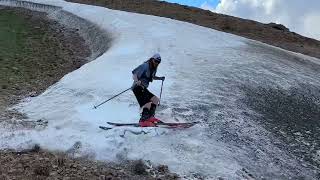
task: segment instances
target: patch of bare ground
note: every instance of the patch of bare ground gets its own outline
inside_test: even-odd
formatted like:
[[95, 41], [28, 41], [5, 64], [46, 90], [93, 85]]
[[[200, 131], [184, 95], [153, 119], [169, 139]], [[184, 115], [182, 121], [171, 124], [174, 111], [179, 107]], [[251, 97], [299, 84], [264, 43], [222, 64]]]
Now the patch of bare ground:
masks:
[[178, 176], [169, 172], [167, 166], [152, 167], [147, 165], [142, 161], [126, 161], [118, 164], [114, 163], [108, 163], [91, 161], [84, 158], [70, 158], [65, 153], [57, 152], [50, 152], [43, 150], [37, 145], [32, 148], [33, 149], [19, 151], [9, 150], [0, 152], [0, 180], [13, 179], [22, 179], [26, 180], [45, 179], [69, 179], [116, 180], [156, 180], [169, 180], [178, 179]]

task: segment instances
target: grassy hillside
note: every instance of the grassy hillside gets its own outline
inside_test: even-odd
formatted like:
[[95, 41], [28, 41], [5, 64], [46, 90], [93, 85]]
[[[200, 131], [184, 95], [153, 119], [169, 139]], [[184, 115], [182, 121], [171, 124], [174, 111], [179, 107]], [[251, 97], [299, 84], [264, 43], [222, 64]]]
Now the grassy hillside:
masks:
[[[44, 13], [31, 13], [30, 11], [22, 9], [14, 9], [6, 8], [0, 10], [0, 107], [15, 103], [21, 98], [32, 92], [36, 95], [61, 78], [65, 74], [79, 67], [85, 62], [84, 59], [90, 55], [90, 49], [84, 46], [84, 41], [79, 39], [78, 34], [70, 30], [67, 30], [54, 21], [47, 19]], [[78, 43], [74, 45], [73, 40], [76, 39]], [[68, 36], [60, 32], [66, 32]]]

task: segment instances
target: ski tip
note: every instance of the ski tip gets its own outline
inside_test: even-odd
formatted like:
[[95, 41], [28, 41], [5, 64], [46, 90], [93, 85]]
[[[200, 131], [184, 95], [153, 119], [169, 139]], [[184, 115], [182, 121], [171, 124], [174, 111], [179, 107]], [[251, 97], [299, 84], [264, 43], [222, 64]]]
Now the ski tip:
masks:
[[99, 126], [99, 128], [104, 130], [108, 130], [113, 129], [108, 127], [103, 126]]
[[116, 123], [111, 122], [107, 122], [107, 124], [111, 125], [115, 125]]

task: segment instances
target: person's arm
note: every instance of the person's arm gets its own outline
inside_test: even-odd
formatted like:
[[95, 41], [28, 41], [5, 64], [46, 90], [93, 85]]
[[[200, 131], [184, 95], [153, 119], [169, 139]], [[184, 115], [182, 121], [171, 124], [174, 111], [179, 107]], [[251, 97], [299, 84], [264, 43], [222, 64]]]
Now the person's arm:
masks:
[[135, 85], [141, 86], [142, 84], [141, 80], [140, 79], [142, 75], [146, 70], [146, 68], [144, 64], [142, 64], [136, 68], [132, 71], [132, 77], [134, 81]]
[[141, 85], [141, 81], [138, 79], [137, 74], [133, 74], [132, 77], [133, 79], [135, 84], [139, 86]]

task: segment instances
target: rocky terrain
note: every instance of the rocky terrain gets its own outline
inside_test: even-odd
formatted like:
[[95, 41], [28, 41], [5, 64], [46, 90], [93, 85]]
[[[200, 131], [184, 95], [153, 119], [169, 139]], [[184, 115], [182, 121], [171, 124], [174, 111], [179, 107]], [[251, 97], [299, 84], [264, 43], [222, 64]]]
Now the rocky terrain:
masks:
[[84, 158], [70, 158], [65, 153], [57, 152], [49, 152], [41, 150], [39, 146], [36, 146], [29, 150], [17, 151], [9, 150], [0, 152], [0, 179], [22, 179], [26, 180], [43, 179], [89, 179], [110, 180], [131, 179], [129, 180], [166, 179], [178, 179], [177, 175], [169, 173], [167, 166], [162, 166], [154, 167], [146, 165], [146, 163], [141, 161], [124, 161], [120, 163], [107, 163], [91, 161]]

